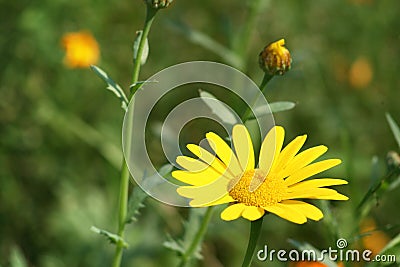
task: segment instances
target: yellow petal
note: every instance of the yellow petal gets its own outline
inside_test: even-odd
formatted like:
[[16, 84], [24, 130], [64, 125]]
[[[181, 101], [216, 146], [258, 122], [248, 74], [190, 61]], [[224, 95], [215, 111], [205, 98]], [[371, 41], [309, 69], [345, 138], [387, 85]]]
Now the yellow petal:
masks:
[[220, 173], [230, 177], [230, 178], [234, 178], [234, 175], [227, 170], [227, 166], [220, 161], [217, 157], [205, 149], [197, 145], [192, 144], [188, 144], [187, 147], [192, 153], [215, 169], [217, 171]]
[[349, 199], [348, 197], [342, 194], [338, 193], [337, 193], [333, 195], [328, 195], [313, 197], [313, 199], [330, 200], [342, 200], [344, 201]]
[[283, 169], [286, 165], [290, 163], [291, 161], [299, 151], [304, 144], [307, 138], [307, 135], [302, 135], [304, 136], [299, 136], [297, 137], [292, 141], [281, 151], [277, 161], [276, 168], [278, 170]]
[[191, 172], [199, 172], [204, 170], [208, 168], [210, 168], [210, 166], [202, 161], [185, 156], [179, 156], [176, 158], [176, 162], [183, 168]]
[[260, 218], [264, 215], [265, 211], [264, 209], [258, 207], [252, 206], [246, 206], [242, 214], [242, 217], [251, 221], [252, 221], [256, 220]]
[[234, 220], [240, 217], [245, 208], [245, 205], [241, 203], [237, 204], [234, 204], [227, 207], [220, 215], [222, 220], [229, 221]]
[[261, 146], [260, 152], [259, 163], [259, 168], [263, 170], [268, 174], [272, 169], [279, 156], [283, 144], [284, 138], [284, 128], [280, 126], [274, 126], [268, 133], [263, 142]]
[[[199, 207], [214, 206], [227, 203], [234, 202], [235, 200], [228, 194], [225, 195], [225, 196], [217, 200], [204, 205], [198, 206]], [[192, 207], [196, 207], [197, 206], [191, 205]]]
[[242, 169], [242, 170], [246, 171], [252, 169], [254, 169], [255, 165], [254, 152], [253, 145], [249, 133], [244, 125], [234, 125], [232, 133], [232, 137], [233, 143], [238, 160]]
[[326, 146], [321, 145], [319, 146], [313, 147], [306, 150], [300, 153], [293, 158], [282, 171], [278, 174], [280, 178], [285, 178], [291, 175], [302, 168], [306, 166], [312, 162], [325, 153], [328, 149]]
[[191, 172], [179, 170], [175, 171], [172, 172], [172, 176], [176, 179], [182, 182], [190, 185], [201, 186], [212, 183], [213, 182], [219, 178], [223, 177], [222, 175], [218, 173], [214, 170], [210, 168], [208, 168], [201, 172]]
[[300, 182], [305, 179], [319, 173], [331, 168], [341, 163], [341, 160], [337, 159], [327, 159], [329, 160], [325, 160], [311, 164], [297, 171], [291, 175], [284, 181], [287, 186], [290, 186], [296, 183]]
[[286, 205], [285, 205], [278, 203], [275, 205], [262, 207], [267, 211], [273, 213], [284, 219], [298, 224], [302, 224], [306, 222], [307, 220], [306, 216], [294, 209]]
[[220, 178], [209, 184], [202, 186], [182, 186], [177, 189], [178, 194], [184, 197], [194, 199], [190, 203], [191, 206], [207, 206], [214, 201], [218, 200], [230, 192], [227, 191], [229, 180], [224, 178]]
[[333, 197], [337, 196], [342, 199], [332, 199], [333, 200], [346, 200], [349, 198], [343, 199], [342, 198], [344, 197], [339, 197], [344, 195], [339, 194], [336, 190], [327, 188], [312, 188], [314, 189], [296, 191], [292, 192], [289, 192], [285, 194], [284, 199], [295, 199], [302, 198], [323, 199], [330, 199], [326, 197]]
[[305, 181], [298, 183], [297, 183], [290, 187], [289, 188], [290, 192], [295, 191], [307, 190], [307, 189], [323, 187], [329, 186], [342, 185], [347, 184], [349, 183], [345, 180], [341, 179], [327, 178], [317, 178], [319, 179], [314, 179]]
[[210, 132], [206, 134], [207, 141], [208, 139], [209, 144], [214, 151], [221, 160], [235, 176], [240, 174], [242, 173], [242, 169], [241, 168], [238, 160], [234, 154], [231, 149], [222, 138], [215, 134], [215, 133]]
[[317, 221], [323, 218], [323, 214], [322, 211], [313, 205], [310, 204], [302, 201], [290, 200], [285, 200], [281, 202], [281, 203], [295, 209], [307, 217], [313, 220]]

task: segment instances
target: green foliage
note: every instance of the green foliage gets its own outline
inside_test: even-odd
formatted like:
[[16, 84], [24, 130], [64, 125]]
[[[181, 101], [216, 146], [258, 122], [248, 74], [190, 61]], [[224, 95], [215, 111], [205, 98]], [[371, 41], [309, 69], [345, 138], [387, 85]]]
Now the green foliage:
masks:
[[114, 234], [102, 229], [100, 229], [94, 226], [93, 226], [89, 229], [92, 231], [98, 234], [105, 236], [109, 242], [113, 244], [121, 243], [124, 245], [122, 246], [126, 248], [130, 245], [124, 241], [121, 237], [115, 234]]
[[[142, 36], [142, 31], [138, 31], [137, 34], [136, 38], [133, 45], [133, 59], [134, 61], [137, 59], [137, 55], [139, 48], [139, 44], [141, 40]], [[143, 65], [146, 63], [149, 53], [149, 47], [148, 40], [146, 37], [145, 43], [140, 61], [141, 63], [139, 64]]]
[[107, 83], [107, 89], [114, 93], [117, 98], [120, 99], [121, 103], [121, 108], [126, 111], [129, 103], [129, 101], [121, 87], [110, 78], [107, 73], [103, 71], [103, 70], [96, 66], [91, 66], [91, 68], [96, 74], [97, 75]]
[[386, 117], [393, 134], [396, 141], [400, 149], [400, 129], [399, 127], [389, 113], [386, 113]]

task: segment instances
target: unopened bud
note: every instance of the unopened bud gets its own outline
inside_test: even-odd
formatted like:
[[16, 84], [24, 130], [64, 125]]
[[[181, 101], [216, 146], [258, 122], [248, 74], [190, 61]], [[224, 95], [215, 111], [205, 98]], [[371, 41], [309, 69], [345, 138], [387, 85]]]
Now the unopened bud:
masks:
[[394, 169], [399, 168], [400, 166], [400, 157], [398, 153], [394, 151], [389, 151], [387, 155], [387, 161], [389, 168]]
[[161, 9], [166, 8], [174, 1], [172, 0], [144, 0], [145, 3], [155, 9]]
[[280, 40], [272, 43], [266, 46], [260, 54], [259, 57], [259, 65], [262, 70], [270, 75], [282, 75], [289, 70], [290, 70], [292, 61], [291, 56], [289, 50], [285, 46], [285, 39], [280, 39]]

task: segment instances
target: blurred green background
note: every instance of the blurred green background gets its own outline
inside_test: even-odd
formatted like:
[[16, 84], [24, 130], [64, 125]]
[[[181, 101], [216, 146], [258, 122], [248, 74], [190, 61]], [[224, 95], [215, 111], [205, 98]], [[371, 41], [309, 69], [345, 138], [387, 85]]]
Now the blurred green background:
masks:
[[[101, 49], [100, 65], [124, 88], [129, 88], [132, 69], [132, 45], [136, 31], [141, 29], [145, 11], [143, 1], [68, 0], [16, 1], [1, 0], [0, 8], [0, 266], [16, 266], [24, 260], [28, 266], [110, 266], [114, 247], [88, 229], [93, 225], [112, 231], [116, 229], [118, 196], [122, 111], [118, 102], [105, 88], [105, 84], [88, 69], [68, 69], [62, 63], [64, 55], [60, 40], [66, 32], [88, 30], [96, 37]], [[197, 41], [186, 37], [188, 29], [193, 29], [236, 51], [243, 62], [239, 67], [257, 83], [263, 77], [258, 65], [258, 54], [266, 44], [284, 37], [293, 58], [293, 69], [282, 77], [275, 77], [269, 85], [269, 102], [286, 100], [298, 103], [294, 110], [277, 114], [276, 122], [287, 129], [287, 141], [300, 134], [308, 133], [307, 146], [326, 144], [330, 149], [327, 156], [343, 158], [344, 164], [330, 172], [334, 177], [346, 177], [351, 185], [338, 189], [351, 197], [347, 203], [334, 203], [334, 216], [339, 218], [341, 232], [347, 235], [356, 220], [352, 211], [368, 188], [371, 177], [371, 158], [376, 155], [378, 159], [378, 174], [385, 174], [385, 159], [387, 151], [399, 149], [385, 119], [385, 112], [390, 112], [396, 121], [400, 123], [400, 72], [400, 4], [399, 0], [264, 1], [261, 9], [251, 14], [251, 0], [189, 1], [175, 0], [171, 7], [159, 12], [149, 37], [151, 54], [141, 73], [142, 80], [170, 65], [193, 60], [207, 60], [231, 63]], [[188, 209], [176, 209], [147, 198], [137, 222], [127, 228], [127, 241], [131, 244], [124, 256], [124, 266], [174, 266], [177, 262], [176, 254], [162, 246], [168, 234], [176, 238], [182, 235], [182, 221], [187, 217]], [[238, 266], [246, 249], [249, 224], [246, 220], [223, 222], [215, 211], [203, 248], [204, 261], [198, 266]], [[259, 246], [266, 244], [275, 249], [290, 248], [287, 238], [310, 242], [319, 248], [332, 243], [324, 223], [309, 222], [301, 227], [271, 216], [265, 222]], [[400, 198], [397, 190], [384, 195], [370, 213], [380, 226], [399, 224], [398, 203]], [[250, 26], [249, 35], [240, 36], [241, 28]], [[254, 266], [263, 266], [267, 264], [255, 261]], [[394, 236], [397, 232], [389, 231], [387, 236]], [[155, 153], [161, 148], [152, 146]], [[187, 95], [196, 96], [196, 90]]]

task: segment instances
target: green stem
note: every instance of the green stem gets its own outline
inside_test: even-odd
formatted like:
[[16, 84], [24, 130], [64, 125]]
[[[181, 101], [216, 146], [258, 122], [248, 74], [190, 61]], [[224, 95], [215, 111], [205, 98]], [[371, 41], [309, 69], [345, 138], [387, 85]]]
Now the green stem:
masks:
[[[124, 159], [121, 172], [120, 190], [119, 197], [119, 206], [118, 227], [118, 231], [117, 233], [123, 240], [124, 236], [124, 232], [126, 219], [127, 209], [128, 198], [129, 182], [129, 171], [126, 163]], [[120, 267], [124, 246], [123, 242], [116, 243], [116, 250], [114, 256], [112, 267]]]
[[[118, 231], [117, 233], [123, 241], [126, 222], [128, 203], [129, 181], [130, 174], [128, 168], [127, 164], [125, 159], [123, 159], [121, 171], [120, 184], [119, 200], [118, 223]], [[138, 49], [134, 63], [132, 79], [132, 84], [137, 83], [139, 76], [141, 65], [141, 60], [144, 48], [146, 41], [148, 35], [157, 10], [147, 6], [146, 17]], [[123, 242], [116, 243], [116, 248], [113, 260], [112, 267], [120, 267], [121, 263], [124, 246]], [[138, 88], [136, 87], [132, 87], [137, 89], [131, 90], [129, 99], [134, 102], [134, 95]], [[128, 127], [127, 133], [128, 137], [128, 140], [130, 140], [129, 136], [131, 135], [131, 127]], [[132, 110], [128, 115], [133, 118], [133, 109], [131, 106], [127, 111]], [[130, 155], [129, 151], [125, 154]], [[132, 119], [128, 120], [132, 122]], [[129, 145], [126, 147], [130, 147]]]
[[257, 244], [258, 238], [261, 231], [264, 216], [259, 219], [251, 222], [251, 227], [249, 240], [244, 260], [243, 261], [242, 267], [249, 267], [251, 264], [256, 246]]
[[[147, 6], [147, 8], [145, 22], [141, 36], [141, 37], [138, 48], [136, 58], [135, 56], [134, 64], [132, 80], [132, 84], [135, 85], [138, 81], [141, 65], [141, 60], [145, 45], [146, 41], [148, 35], [158, 9], [155, 9], [149, 6]], [[130, 94], [130, 98], [132, 98], [135, 93], [139, 88], [134, 86], [133, 86]]]
[[[273, 75], [268, 75], [270, 74], [265, 73], [262, 81], [259, 87], [260, 90], [265, 97], [266, 95], [267, 88], [266, 86], [269, 81], [273, 78]], [[245, 111], [242, 117], [242, 119], [244, 122], [249, 119], [252, 113], [252, 108], [255, 104], [259, 96], [256, 96], [255, 99], [253, 99], [251, 106], [247, 106]]]
[[202, 240], [206, 231], [211, 218], [212, 217], [213, 207], [208, 207], [206, 212], [202, 220], [202, 222], [199, 229], [197, 233], [193, 239], [192, 242], [186, 251], [182, 256], [181, 263], [180, 261], [179, 267], [183, 267], [187, 266], [187, 265], [193, 256], [193, 255], [196, 251], [197, 246], [198, 247]]

